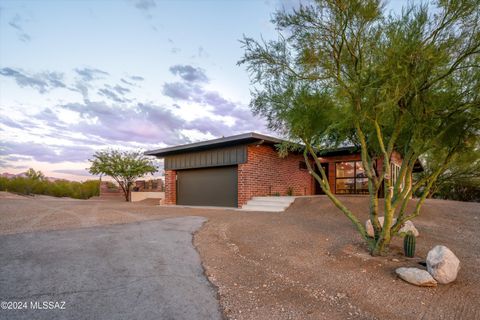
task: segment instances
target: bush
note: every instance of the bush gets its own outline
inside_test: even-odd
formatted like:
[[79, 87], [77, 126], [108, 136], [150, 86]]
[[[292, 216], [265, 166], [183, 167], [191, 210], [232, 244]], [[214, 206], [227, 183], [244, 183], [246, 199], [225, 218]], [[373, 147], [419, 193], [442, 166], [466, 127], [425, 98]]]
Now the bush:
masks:
[[87, 199], [91, 197], [99, 195], [99, 180], [88, 180], [84, 182], [78, 182], [63, 180], [59, 180], [52, 182], [51, 181], [20, 177], [16, 177], [12, 179], [1, 177], [0, 180], [0, 191], [6, 191], [25, 195], [38, 194], [59, 197], [69, 197], [79, 199]]
[[8, 178], [4, 177], [0, 177], [0, 191], [6, 191], [9, 180]]

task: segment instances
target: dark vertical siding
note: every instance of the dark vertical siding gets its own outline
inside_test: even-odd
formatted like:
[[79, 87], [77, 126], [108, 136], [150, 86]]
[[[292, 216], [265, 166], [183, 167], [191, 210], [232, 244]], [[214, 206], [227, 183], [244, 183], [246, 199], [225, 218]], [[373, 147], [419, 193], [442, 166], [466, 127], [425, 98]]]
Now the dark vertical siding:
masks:
[[245, 163], [247, 160], [247, 148], [244, 144], [240, 146], [238, 146], [209, 150], [178, 154], [178, 155], [165, 156], [165, 170], [175, 170], [199, 168], [221, 166], [227, 166]]

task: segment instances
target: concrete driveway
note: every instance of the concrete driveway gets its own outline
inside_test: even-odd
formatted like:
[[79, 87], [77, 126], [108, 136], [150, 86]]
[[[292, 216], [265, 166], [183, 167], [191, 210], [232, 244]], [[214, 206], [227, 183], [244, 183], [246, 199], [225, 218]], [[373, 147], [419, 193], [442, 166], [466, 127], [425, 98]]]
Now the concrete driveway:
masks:
[[[59, 231], [37, 232], [0, 236], [0, 299], [2, 303], [0, 319], [222, 319], [216, 292], [204, 275], [200, 259], [192, 244], [192, 233], [200, 227], [206, 219], [199, 217], [183, 217], [161, 220], [155, 220], [128, 224]], [[13, 310], [8, 307], [23, 310]]]

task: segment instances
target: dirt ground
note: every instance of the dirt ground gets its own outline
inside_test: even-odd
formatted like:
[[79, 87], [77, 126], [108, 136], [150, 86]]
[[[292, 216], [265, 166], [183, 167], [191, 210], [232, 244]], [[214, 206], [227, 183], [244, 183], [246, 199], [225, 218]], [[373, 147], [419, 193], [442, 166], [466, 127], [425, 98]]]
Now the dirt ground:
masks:
[[[198, 209], [155, 206], [155, 202], [131, 203], [95, 200], [74, 200], [0, 195], [0, 234], [4, 234], [44, 230], [77, 228], [190, 215], [205, 216], [208, 220], [194, 238], [194, 243], [201, 256], [207, 277], [218, 289], [219, 297], [225, 316], [231, 319], [480, 319], [480, 204], [437, 200], [426, 200], [422, 215], [413, 221], [420, 233], [417, 243], [416, 257], [411, 259], [403, 257], [400, 238], [394, 241], [391, 252], [387, 257], [371, 257], [350, 222], [323, 196], [299, 198], [285, 213], [260, 213], [218, 209]], [[394, 269], [403, 266], [420, 266], [428, 251], [436, 244], [447, 245], [461, 259], [461, 270], [456, 281], [448, 285], [440, 285], [435, 288], [422, 288], [411, 285], [397, 278]], [[368, 206], [367, 198], [351, 196], [341, 199], [365, 220]]]

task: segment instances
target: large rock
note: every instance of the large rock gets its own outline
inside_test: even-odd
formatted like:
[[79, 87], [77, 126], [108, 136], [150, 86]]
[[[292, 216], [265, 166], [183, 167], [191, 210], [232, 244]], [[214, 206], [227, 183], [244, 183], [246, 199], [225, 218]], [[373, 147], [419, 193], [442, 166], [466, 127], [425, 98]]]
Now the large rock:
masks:
[[[370, 219], [369, 219], [365, 222], [365, 226], [368, 236], [373, 237], [374, 237], [374, 232], [373, 225]], [[384, 222], [384, 217], [382, 216], [378, 218], [381, 227], [382, 227]], [[393, 223], [397, 222], [396, 221], [395, 217], [393, 220]]]
[[426, 261], [427, 267], [428, 272], [436, 279], [438, 283], [445, 284], [449, 283], [455, 280], [457, 276], [458, 272], [460, 268], [460, 262], [453, 252], [445, 246], [441, 245], [437, 245], [432, 249], [428, 252]]
[[421, 269], [415, 268], [408, 268], [402, 267], [396, 269], [396, 273], [399, 277], [405, 281], [418, 286], [431, 287], [437, 285], [437, 281], [426, 271]]
[[416, 237], [420, 236], [418, 231], [414, 225], [412, 221], [409, 220], [405, 222], [399, 230], [399, 234], [405, 234], [411, 231], [414, 235]]
[[[412, 221], [406, 221], [403, 225], [399, 230], [399, 234], [404, 234], [410, 231], [417, 237], [419, 236], [419, 233]], [[365, 222], [365, 226], [367, 233], [370, 237], [374, 237], [374, 231], [372, 223], [370, 219], [369, 219]], [[384, 221], [384, 217], [382, 216], [378, 218], [380, 225], [383, 226]], [[393, 220], [392, 225], [396, 223], [396, 218], [393, 218]]]

